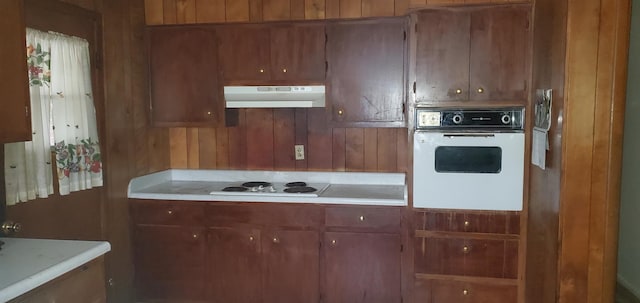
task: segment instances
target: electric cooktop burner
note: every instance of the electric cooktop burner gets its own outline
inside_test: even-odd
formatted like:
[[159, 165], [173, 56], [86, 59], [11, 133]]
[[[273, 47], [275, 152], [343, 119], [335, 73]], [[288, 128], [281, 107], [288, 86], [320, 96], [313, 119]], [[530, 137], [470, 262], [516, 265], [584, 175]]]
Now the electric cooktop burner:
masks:
[[222, 189], [222, 191], [227, 192], [243, 192], [248, 190], [248, 188], [247, 187], [235, 186], [229, 186], [231, 187], [226, 187]]
[[318, 189], [312, 187], [304, 186], [292, 186], [294, 187], [289, 187], [285, 189], [284, 188], [284, 192], [291, 193], [309, 193], [314, 192]]
[[242, 184], [243, 187], [247, 187], [249, 188], [262, 186], [263, 187], [267, 187], [272, 186], [272, 183], [268, 182], [260, 181], [252, 181], [250, 182], [246, 182]]
[[286, 187], [303, 187], [307, 186], [307, 183], [305, 182], [290, 182], [285, 184]]

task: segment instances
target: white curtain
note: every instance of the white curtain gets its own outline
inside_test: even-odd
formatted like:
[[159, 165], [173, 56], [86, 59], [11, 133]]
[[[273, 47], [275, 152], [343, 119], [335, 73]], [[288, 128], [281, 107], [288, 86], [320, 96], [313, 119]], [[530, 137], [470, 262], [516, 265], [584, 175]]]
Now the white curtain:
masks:
[[29, 66], [29, 74], [33, 132], [32, 141], [16, 143], [5, 144], [5, 182], [8, 205], [33, 199], [37, 197], [44, 198], [53, 193], [51, 151], [54, 146], [60, 194], [64, 195], [72, 192], [102, 185], [102, 165], [98, 140], [96, 117], [92, 96], [88, 41], [79, 38], [27, 29], [27, 62]]

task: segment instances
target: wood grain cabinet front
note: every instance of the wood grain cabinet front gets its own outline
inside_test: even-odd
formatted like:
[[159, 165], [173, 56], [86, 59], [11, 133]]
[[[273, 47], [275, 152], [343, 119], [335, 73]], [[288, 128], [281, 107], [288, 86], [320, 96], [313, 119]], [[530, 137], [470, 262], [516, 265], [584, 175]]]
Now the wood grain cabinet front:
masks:
[[296, 22], [294, 23], [226, 25], [219, 27], [218, 33], [220, 42], [219, 47], [220, 62], [225, 84], [246, 84], [253, 85], [284, 84], [288, 85], [297, 84], [323, 83], [325, 79], [325, 54], [324, 50], [325, 38], [325, 29], [323, 24], [311, 22]]
[[327, 27], [327, 108], [330, 119], [335, 125], [353, 126], [404, 127], [405, 86], [406, 32], [408, 21], [405, 17], [393, 18], [359, 21], [341, 21], [329, 23]]
[[2, 110], [0, 110], [0, 143], [5, 143], [23, 141], [30, 141], [32, 136], [29, 89], [29, 83], [26, 60], [26, 30], [23, 0], [2, 0], [0, 4], [0, 46], [0, 91], [2, 91]]
[[503, 211], [427, 210], [415, 211], [413, 216], [414, 236], [413, 250], [414, 256], [414, 269], [416, 284], [414, 288], [414, 296], [419, 298], [417, 302], [447, 303], [452, 302], [516, 302], [517, 296], [520, 235], [520, 216], [518, 212]]
[[151, 114], [153, 125], [158, 126], [203, 126], [222, 125], [223, 111], [223, 106], [219, 75], [216, 34], [212, 27], [183, 26], [156, 26], [148, 28], [149, 69], [151, 106]]
[[507, 102], [524, 104], [528, 96], [528, 84], [530, 65], [528, 46], [530, 38], [529, 19], [531, 7], [527, 5], [503, 6], [451, 9], [433, 9], [417, 12], [416, 75], [414, 90], [417, 103], [433, 103], [457, 101]]

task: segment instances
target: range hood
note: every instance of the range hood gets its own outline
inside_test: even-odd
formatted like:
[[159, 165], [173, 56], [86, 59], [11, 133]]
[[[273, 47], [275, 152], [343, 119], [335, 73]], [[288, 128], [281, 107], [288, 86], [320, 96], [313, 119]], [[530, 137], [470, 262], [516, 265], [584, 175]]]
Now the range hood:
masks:
[[224, 86], [224, 93], [226, 108], [298, 108], [325, 107], [325, 85], [319, 85], [317, 86]]

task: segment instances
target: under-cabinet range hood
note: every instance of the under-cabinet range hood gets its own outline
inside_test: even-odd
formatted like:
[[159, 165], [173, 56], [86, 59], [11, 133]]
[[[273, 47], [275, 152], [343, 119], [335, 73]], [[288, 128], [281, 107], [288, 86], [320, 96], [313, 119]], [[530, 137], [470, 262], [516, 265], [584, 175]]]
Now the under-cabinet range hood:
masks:
[[298, 108], [325, 107], [325, 85], [318, 85], [316, 86], [224, 86], [224, 93], [226, 108]]

